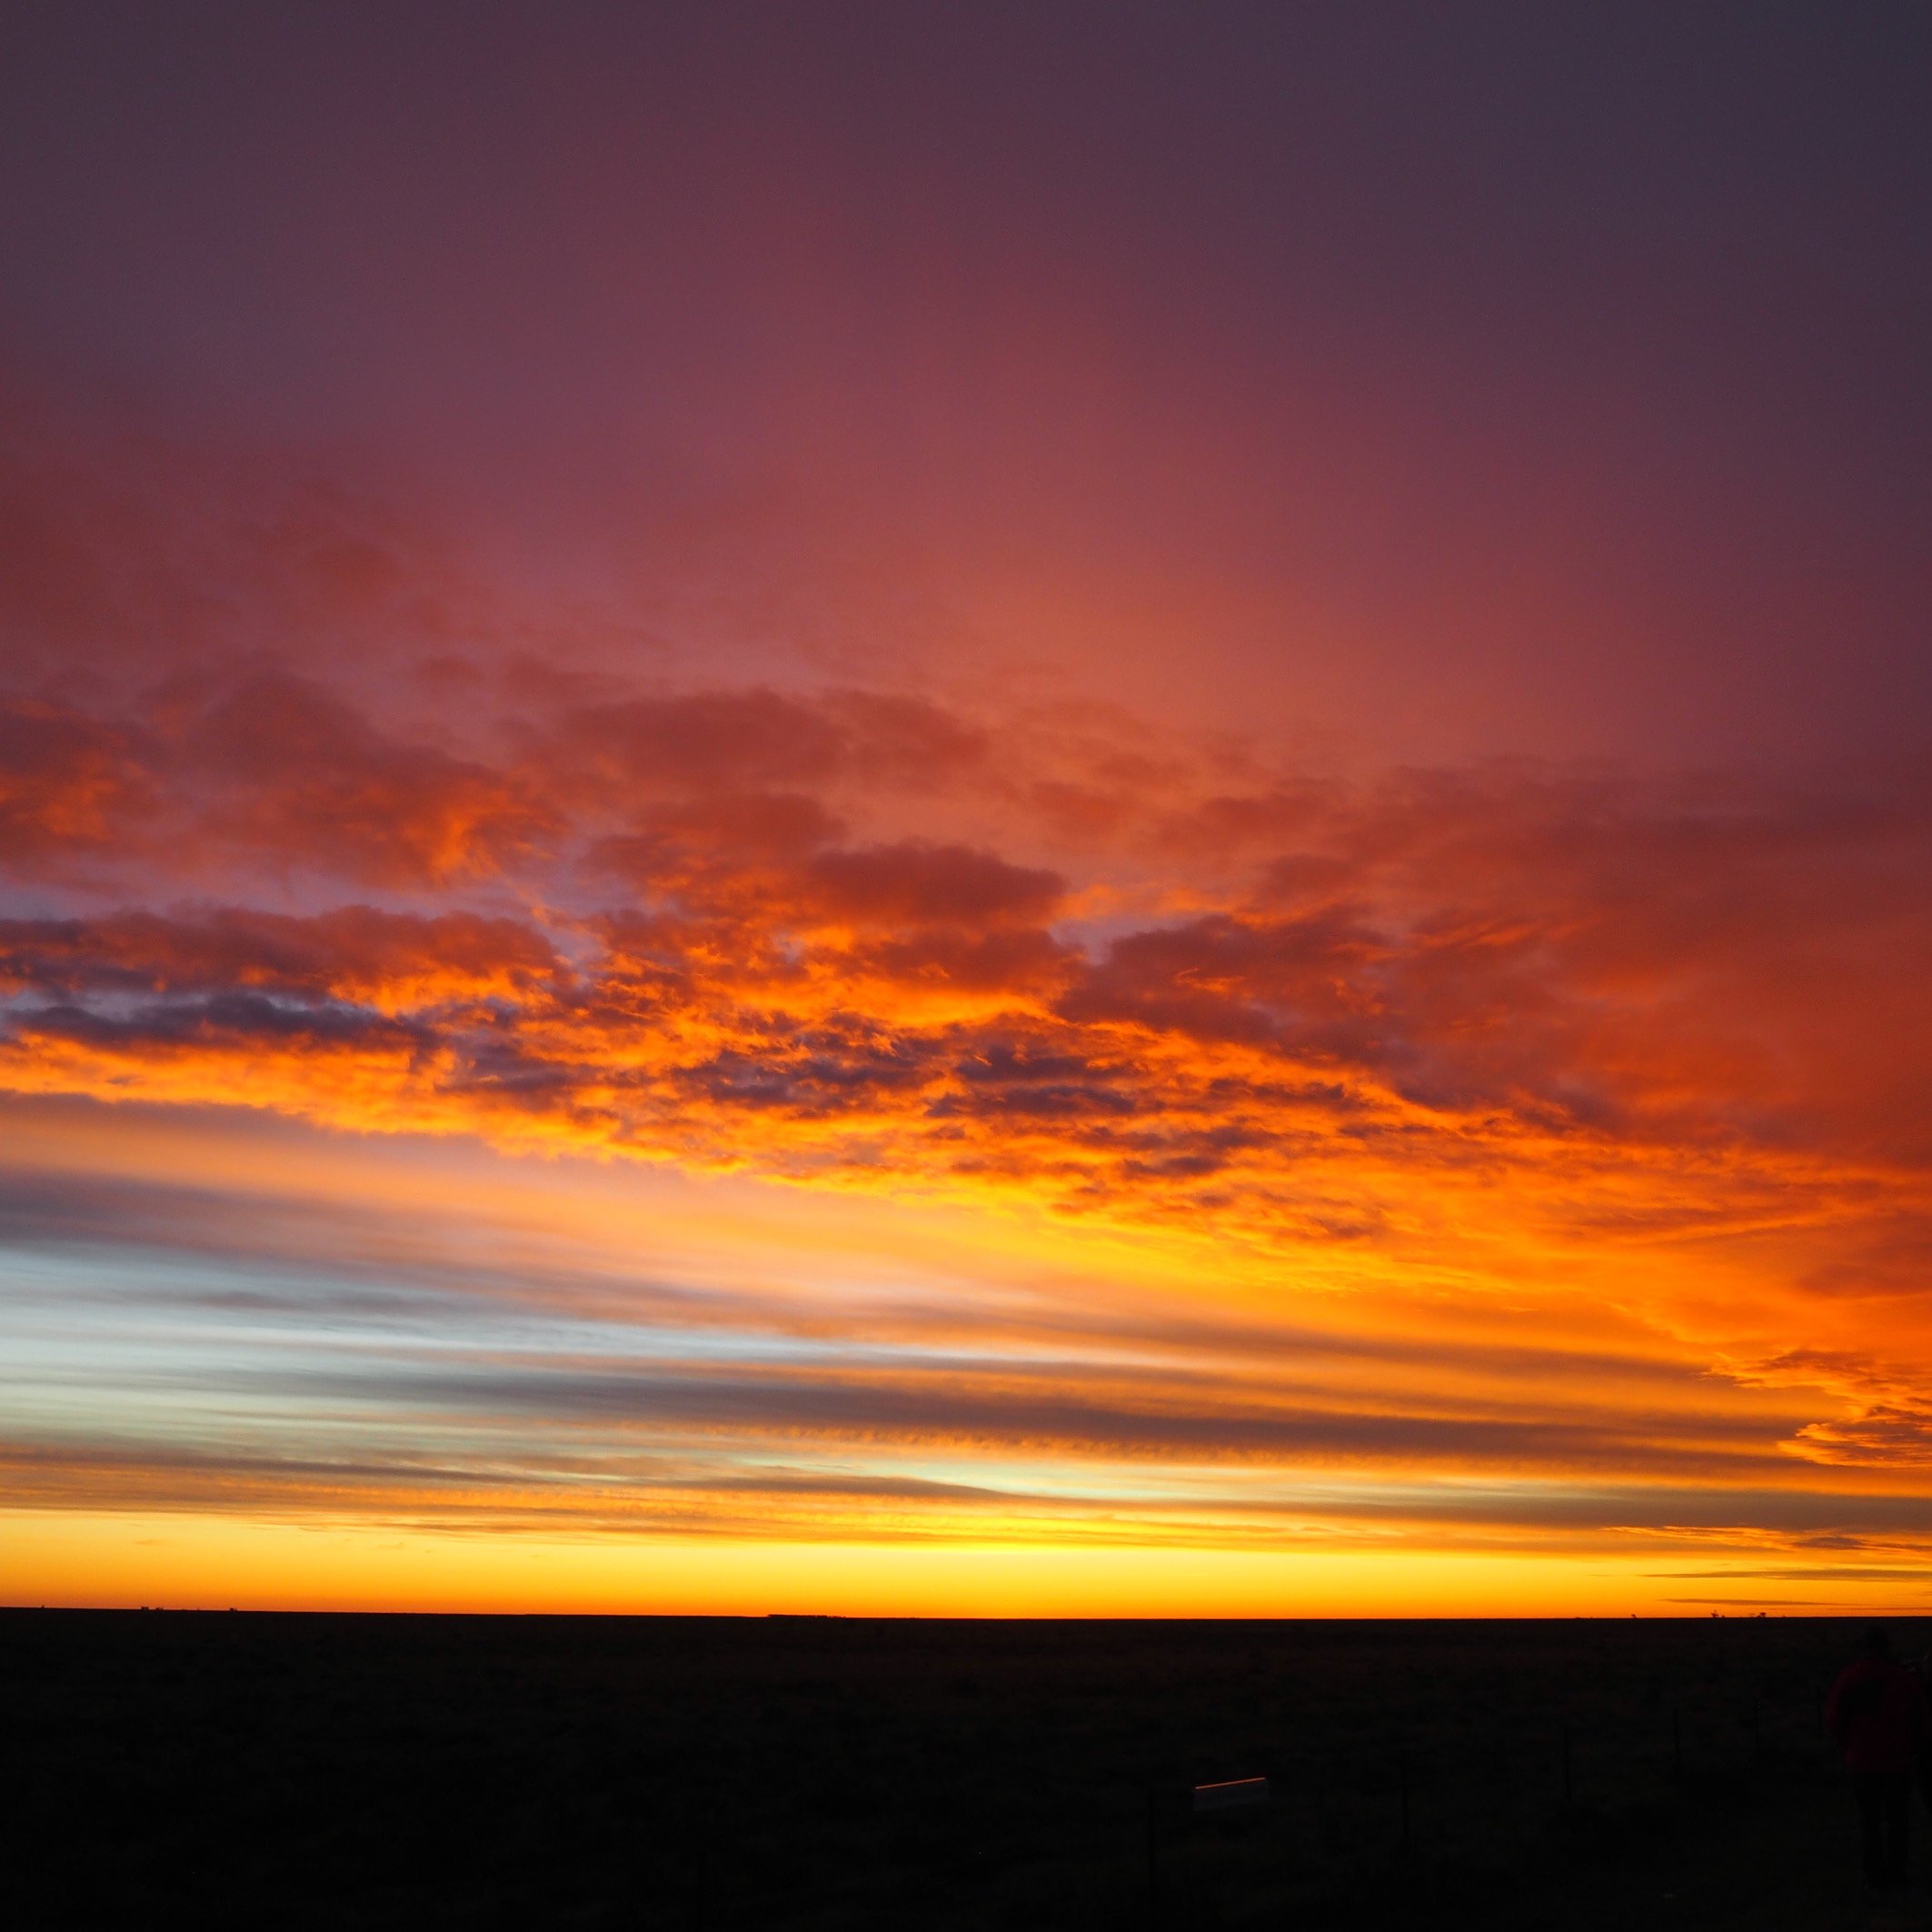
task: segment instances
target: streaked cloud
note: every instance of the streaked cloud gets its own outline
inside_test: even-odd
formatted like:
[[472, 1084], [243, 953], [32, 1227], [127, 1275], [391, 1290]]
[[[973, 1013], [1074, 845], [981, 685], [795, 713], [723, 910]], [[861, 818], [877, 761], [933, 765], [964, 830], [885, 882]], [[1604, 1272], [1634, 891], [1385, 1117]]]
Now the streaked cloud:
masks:
[[1910, 1598], [1932, 1530], [1931, 789], [1926, 778], [1917, 313], [1898, 49], [1859, 39], [1857, 117], [1817, 135], [1816, 63], [1762, 55], [1713, 148], [1708, 86], [1629, 106], [1618, 75], [1744, 71], [1694, 26], [1708, 62], [1611, 57], [1574, 24], [1511, 42], [1201, 24], [1175, 12], [1106, 41], [1031, 15], [963, 35], [931, 19], [855, 49], [838, 28], [632, 35], [614, 15], [451, 47], [401, 21], [380, 76], [319, 21], [222, 27], [190, 87], [144, 29], [79, 43], [51, 12], [0, 80], [10, 278], [0, 344], [0, 1501], [85, 1537], [97, 1516], [535, 1548], [860, 1546], [1153, 1552], [1486, 1565], [1467, 1602], [1513, 1608], [1540, 1563], [1598, 1593], [1772, 1581]]

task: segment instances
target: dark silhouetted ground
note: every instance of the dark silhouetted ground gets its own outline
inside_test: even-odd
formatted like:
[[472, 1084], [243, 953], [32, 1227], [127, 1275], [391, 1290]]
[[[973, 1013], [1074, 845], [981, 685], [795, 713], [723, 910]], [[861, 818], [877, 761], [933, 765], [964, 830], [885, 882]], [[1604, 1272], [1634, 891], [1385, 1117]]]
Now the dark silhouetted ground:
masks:
[[[1855, 1626], [1807, 1620], [1476, 1623], [1014, 1623], [314, 1616], [0, 1611], [0, 1810], [7, 1851], [0, 1923], [313, 1927], [1233, 1927], [1730, 1928], [1829, 1928], [1873, 1922], [1856, 1879], [1855, 1820], [1818, 1732], [1821, 1697], [1857, 1638]], [[1180, 1794], [1192, 1781], [1267, 1774], [1279, 1798], [1267, 1811], [1194, 1821]], [[1146, 1821], [1156, 1791], [1162, 1897], [1150, 1905]], [[1932, 1628], [1896, 1623], [1905, 1655], [1932, 1643]], [[1921, 1806], [1914, 1824], [1932, 1870], [1932, 1822]]]

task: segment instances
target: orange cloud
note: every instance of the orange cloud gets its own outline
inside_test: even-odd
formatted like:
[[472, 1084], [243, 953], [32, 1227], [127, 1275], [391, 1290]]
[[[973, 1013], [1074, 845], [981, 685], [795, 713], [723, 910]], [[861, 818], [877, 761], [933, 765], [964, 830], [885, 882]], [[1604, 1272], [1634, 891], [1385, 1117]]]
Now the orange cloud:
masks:
[[[1212, 911], [1108, 933], [1069, 922], [1078, 879], [959, 841], [842, 842], [844, 820], [812, 793], [736, 790], [746, 778], [834, 777], [853, 702], [719, 693], [647, 714], [693, 719], [691, 755], [653, 768], [669, 797], [581, 792], [573, 808], [533, 804], [528, 754], [497, 768], [384, 739], [314, 686], [254, 682], [196, 712], [170, 776], [182, 798], [251, 787], [230, 851], [271, 851], [284, 877], [360, 871], [442, 895], [485, 868], [545, 912], [250, 912], [13, 922], [5, 934], [15, 995], [4, 1066], [20, 1089], [218, 1099], [239, 1087], [345, 1126], [344, 1104], [378, 1108], [369, 1125], [454, 1127], [832, 1178], [1031, 1187], [1083, 1210], [1360, 1240], [1499, 1173], [1534, 1203], [1567, 1196], [1566, 1224], [1684, 1225], [1814, 1189], [1887, 1190], [1897, 1212], [1919, 1200], [1916, 1145], [1890, 1130], [1888, 1054], [1915, 1062], [1925, 1029], [1887, 949], [1932, 918], [1912, 877], [1927, 836], [1917, 819], [1738, 791], [1703, 799], [1530, 772], [1400, 779], [1380, 792], [1301, 796], [1292, 821], [1307, 851], [1262, 858]], [[1845, 1051], [1847, 1023], [1819, 995], [1835, 964], [1857, 958], [1867, 1011], [1886, 1011], [1886, 1053]], [[450, 832], [452, 798], [496, 801]], [[616, 879], [642, 903], [598, 905], [599, 882]]]
[[[1696, 1548], [1754, 1563], [1838, 1536], [1867, 1562], [1932, 1531], [1918, 1501], [1932, 1343], [1910, 1298], [1932, 1224], [1925, 1126], [1909, 1098], [1932, 1051], [1913, 970], [1932, 933], [1932, 815], [1912, 788], [1638, 781], [1521, 766], [1343, 782], [1228, 768], [1177, 738], [1162, 757], [1124, 747], [1107, 811], [1066, 806], [1106, 763], [1100, 714], [1073, 732], [847, 688], [632, 692], [527, 682], [514, 712], [485, 670], [438, 678], [444, 714], [383, 725], [353, 684], [248, 665], [95, 705], [23, 694], [6, 715], [17, 903], [0, 925], [0, 1092], [164, 1110], [248, 1109], [347, 1133], [435, 1137], [779, 1182], [823, 1200], [995, 1218], [1023, 1245], [1123, 1243], [1160, 1257], [1160, 1289], [1098, 1327], [1061, 1297], [1017, 1321], [999, 1296], [968, 1291], [945, 1319], [844, 1315], [823, 1288], [793, 1305], [644, 1294], [610, 1320], [626, 1355], [480, 1339], [465, 1359], [290, 1371], [273, 1349], [249, 1384], [281, 1420], [242, 1456], [172, 1420], [15, 1433], [8, 1482], [51, 1510], [138, 1498], [144, 1509], [397, 1517], [509, 1532], [566, 1520], [614, 1532], [1168, 1541], [1234, 1549], [1283, 1538], [1451, 1549]], [[344, 1463], [316, 1417], [347, 1401], [383, 1414]], [[492, 1290], [559, 1320], [555, 1275], [511, 1270]], [[473, 1298], [433, 1317], [474, 1331]], [[303, 1268], [344, 1238], [313, 1230]], [[795, 1359], [812, 1329], [832, 1357]]]
[[32, 877], [104, 855], [134, 834], [139, 816], [151, 804], [152, 792], [133, 732], [44, 701], [18, 698], [0, 703], [0, 861], [17, 876]]

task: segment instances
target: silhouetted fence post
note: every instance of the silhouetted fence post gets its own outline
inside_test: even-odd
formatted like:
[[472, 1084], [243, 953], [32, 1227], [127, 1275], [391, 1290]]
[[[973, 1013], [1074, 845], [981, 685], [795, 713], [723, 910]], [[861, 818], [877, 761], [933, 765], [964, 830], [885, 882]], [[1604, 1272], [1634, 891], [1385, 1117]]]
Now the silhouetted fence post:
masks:
[[1563, 1799], [1566, 1809], [1571, 1808], [1573, 1802], [1570, 1738], [1569, 1727], [1559, 1727], [1559, 1740]]
[[1410, 1796], [1408, 1758], [1406, 1752], [1398, 1753], [1397, 1765], [1400, 1812], [1401, 1847], [1406, 1855], [1411, 1848]]

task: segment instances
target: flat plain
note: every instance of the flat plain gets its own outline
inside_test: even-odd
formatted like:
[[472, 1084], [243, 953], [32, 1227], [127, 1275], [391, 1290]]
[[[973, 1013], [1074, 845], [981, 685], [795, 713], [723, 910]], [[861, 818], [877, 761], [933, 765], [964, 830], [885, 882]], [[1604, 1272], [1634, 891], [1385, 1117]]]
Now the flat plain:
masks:
[[[0, 1811], [12, 1924], [349, 1927], [1202, 1927], [1767, 1928], [1767, 1932], [1922, 1921], [1910, 1911], [1877, 1918], [1856, 1879], [1856, 1821], [1819, 1728], [1823, 1693], [1858, 1640], [1855, 1624], [1782, 1618], [1468, 1622], [1037, 1622], [338, 1615], [17, 1609], [0, 1613]], [[1188, 1797], [1196, 1782], [1267, 1776], [1267, 1807], [1197, 1817]], [[1908, 1657], [1932, 1644], [1932, 1626], [1894, 1621], [1894, 1642]]]

